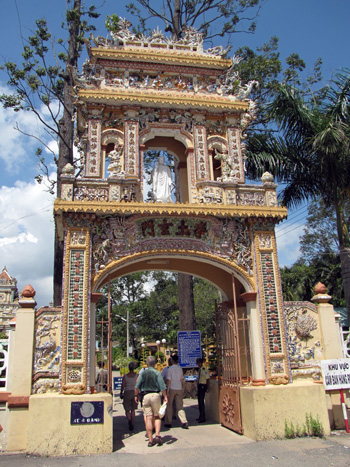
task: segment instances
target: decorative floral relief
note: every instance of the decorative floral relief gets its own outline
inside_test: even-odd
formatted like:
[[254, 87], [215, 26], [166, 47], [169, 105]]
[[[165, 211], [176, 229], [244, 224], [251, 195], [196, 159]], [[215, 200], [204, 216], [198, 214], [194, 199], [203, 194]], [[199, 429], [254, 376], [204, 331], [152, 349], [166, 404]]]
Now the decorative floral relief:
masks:
[[319, 380], [321, 372], [320, 367], [320, 361], [323, 357], [323, 350], [321, 345], [319, 328], [317, 318], [316, 308], [313, 304], [306, 302], [285, 302], [286, 322], [288, 330], [288, 345], [290, 357], [290, 362], [293, 376], [306, 377], [311, 377], [315, 380]]
[[108, 189], [106, 188], [96, 188], [82, 187], [78, 187], [74, 189], [74, 199], [77, 201], [108, 201]]
[[296, 316], [295, 330], [297, 334], [300, 338], [305, 339], [310, 338], [311, 334], [313, 330], [317, 329], [317, 323], [315, 319], [309, 314], [308, 313], [306, 309], [304, 309], [301, 313]]
[[35, 326], [35, 343], [33, 361], [33, 385], [32, 389], [33, 393], [58, 392], [58, 375], [60, 370], [61, 356], [60, 338], [61, 336], [61, 310], [48, 307], [41, 307], [36, 315]]
[[230, 397], [228, 393], [226, 393], [223, 398], [222, 403], [222, 412], [224, 416], [225, 422], [231, 424], [229, 425], [234, 425], [234, 421], [235, 411], [234, 404], [231, 397]]
[[60, 386], [58, 378], [54, 379], [48, 378], [42, 378], [35, 382], [33, 385], [32, 393], [35, 394], [51, 393], [55, 393], [59, 392]]

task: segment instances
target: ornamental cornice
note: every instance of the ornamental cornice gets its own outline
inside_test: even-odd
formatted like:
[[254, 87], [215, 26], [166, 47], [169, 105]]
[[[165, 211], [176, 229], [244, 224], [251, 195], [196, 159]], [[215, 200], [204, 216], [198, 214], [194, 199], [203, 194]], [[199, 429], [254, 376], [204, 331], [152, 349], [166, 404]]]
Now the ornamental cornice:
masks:
[[158, 47], [153, 50], [146, 50], [139, 47], [132, 48], [128, 47], [127, 49], [123, 48], [119, 49], [105, 48], [92, 48], [91, 53], [95, 59], [104, 59], [125, 60], [139, 62], [146, 62], [172, 64], [194, 67], [211, 68], [223, 70], [229, 68], [232, 64], [232, 60], [223, 58], [219, 56], [210, 56], [198, 53], [199, 52], [184, 52], [174, 51], [167, 49], [162, 50], [162, 49]]
[[249, 102], [238, 101], [234, 101], [229, 98], [217, 95], [210, 95], [205, 94], [201, 95], [193, 93], [192, 95], [188, 93], [181, 92], [142, 90], [142, 92], [129, 89], [125, 90], [110, 90], [112, 91], [97, 89], [84, 89], [79, 91], [78, 95], [80, 99], [97, 102], [108, 102], [109, 104], [115, 103], [131, 104], [146, 105], [150, 106], [154, 105], [177, 106], [189, 106], [197, 108], [218, 109], [221, 111], [247, 111], [249, 108]]
[[157, 215], [182, 215], [195, 216], [197, 215], [225, 217], [273, 218], [281, 220], [287, 217], [287, 208], [282, 207], [252, 206], [222, 205], [187, 204], [159, 203], [149, 203], [131, 202], [127, 203], [107, 202], [93, 202], [71, 201], [56, 200], [54, 204], [54, 213], [58, 214], [72, 212], [84, 213], [132, 215], [136, 214]]

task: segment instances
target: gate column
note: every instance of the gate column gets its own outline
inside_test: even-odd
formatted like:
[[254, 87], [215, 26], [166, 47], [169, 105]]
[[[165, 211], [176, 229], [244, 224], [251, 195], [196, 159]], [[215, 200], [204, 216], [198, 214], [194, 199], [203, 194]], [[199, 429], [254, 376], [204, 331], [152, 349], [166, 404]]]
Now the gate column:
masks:
[[252, 370], [252, 385], [265, 385], [265, 369], [263, 353], [263, 346], [261, 332], [260, 318], [256, 303], [257, 292], [247, 292], [240, 296], [246, 304], [247, 314], [250, 324], [250, 337], [249, 341], [250, 343]]

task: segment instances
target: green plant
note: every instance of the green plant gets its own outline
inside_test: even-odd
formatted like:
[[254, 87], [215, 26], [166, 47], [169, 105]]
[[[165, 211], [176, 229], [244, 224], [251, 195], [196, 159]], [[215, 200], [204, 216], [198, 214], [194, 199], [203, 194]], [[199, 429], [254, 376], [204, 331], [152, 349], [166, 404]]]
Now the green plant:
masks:
[[160, 363], [163, 363], [164, 361], [164, 353], [161, 351], [158, 352], [158, 350], [155, 354], [155, 358], [157, 362], [158, 360], [158, 356], [159, 358]]
[[310, 414], [306, 414], [306, 424], [309, 436], [311, 436], [323, 438], [324, 436], [324, 432], [323, 427], [319, 419], [318, 414], [316, 419], [312, 417], [312, 416], [311, 412]]
[[295, 432], [293, 423], [291, 421], [290, 426], [286, 420], [285, 422], [285, 436], [288, 440], [289, 439], [295, 438]]
[[111, 15], [113, 16], [107, 15], [105, 22], [105, 26], [108, 31], [113, 32], [118, 32], [120, 28], [119, 23], [120, 19], [119, 18], [116, 14]]
[[4, 332], [0, 332], [0, 339], [8, 339], [8, 337], [6, 333]]
[[113, 362], [117, 369], [119, 368], [121, 374], [125, 374], [125, 372], [128, 372], [128, 363], [135, 360], [131, 357], [124, 357], [120, 356]]
[[290, 439], [298, 437], [305, 437], [310, 436], [324, 438], [324, 430], [318, 415], [315, 419], [310, 412], [305, 414], [306, 420], [306, 424], [303, 424], [302, 429], [298, 424], [294, 428], [294, 424], [285, 420], [285, 438]]

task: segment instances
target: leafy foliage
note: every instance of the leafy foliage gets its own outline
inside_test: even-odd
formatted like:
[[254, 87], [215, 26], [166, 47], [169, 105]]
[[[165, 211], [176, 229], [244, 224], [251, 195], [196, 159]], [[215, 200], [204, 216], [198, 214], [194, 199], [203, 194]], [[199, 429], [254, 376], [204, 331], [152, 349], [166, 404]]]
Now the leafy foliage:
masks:
[[[114, 340], [118, 341], [121, 348], [126, 350], [126, 327], [127, 311], [129, 310], [130, 324], [129, 328], [131, 344], [137, 349], [140, 345], [142, 339], [150, 342], [165, 338], [168, 345], [175, 345], [177, 341], [177, 333], [179, 329], [179, 320], [177, 280], [177, 274], [163, 271], [154, 271], [152, 272], [141, 272], [128, 275], [118, 279], [111, 284], [112, 326]], [[196, 316], [198, 324], [196, 328], [200, 330], [203, 336], [207, 335], [211, 337], [215, 331], [215, 318], [214, 314], [215, 302], [218, 298], [218, 290], [214, 286], [199, 278], [194, 278], [194, 292]], [[97, 305], [97, 321], [107, 320], [108, 312], [107, 308], [108, 296], [108, 287], [104, 286], [102, 291], [103, 297]], [[96, 339], [101, 342], [101, 324], [97, 324]], [[107, 343], [107, 326], [104, 328], [104, 343]]]
[[[70, 67], [76, 67], [84, 42], [84, 36], [88, 32], [96, 28], [83, 17], [95, 18], [99, 16], [93, 4], [87, 9], [81, 8], [81, 1], [67, 1], [66, 22], [62, 24], [62, 29], [66, 29], [71, 36], [68, 42], [62, 39], [54, 40], [45, 19], [36, 19], [36, 28], [33, 34], [26, 39], [22, 54], [22, 64], [17, 64], [13, 62], [6, 62], [0, 69], [6, 72], [8, 77], [7, 85], [11, 88], [12, 93], [0, 95], [0, 101], [4, 108], [12, 108], [15, 112], [24, 111], [33, 112], [49, 137], [61, 142], [61, 146], [69, 153], [69, 157], [73, 163], [73, 122], [70, 129], [62, 126], [62, 116], [68, 113], [66, 121], [74, 121], [70, 94], [67, 94], [66, 86], [71, 80]], [[42, 154], [44, 147], [51, 155], [59, 167], [59, 155], [41, 139], [30, 134], [26, 134], [17, 126], [17, 130], [40, 141], [41, 147], [36, 150], [36, 154], [39, 158], [39, 166], [43, 174], [49, 177], [48, 164]], [[55, 180], [50, 180], [49, 192], [54, 193]], [[40, 173], [36, 178], [38, 182], [43, 181], [43, 177]], [[49, 117], [45, 117], [46, 113]]]
[[[303, 236], [300, 238], [301, 250], [301, 258], [290, 267], [285, 267], [280, 269], [282, 282], [283, 296], [285, 301], [299, 301], [310, 300], [314, 294], [314, 287], [318, 282], [322, 282], [327, 286], [328, 292], [332, 297], [332, 302], [334, 306], [345, 306], [345, 300], [340, 258], [338, 237], [336, 233], [337, 226], [334, 212], [331, 208], [327, 208], [322, 200], [318, 199], [312, 201], [309, 205], [307, 218]], [[347, 208], [347, 223], [349, 226], [350, 220], [349, 211]]]
[[287, 184], [280, 195], [283, 203], [287, 206], [297, 206], [302, 202], [317, 197], [321, 197], [326, 207], [332, 208], [336, 214], [339, 248], [347, 309], [350, 317], [350, 240], [344, 210], [347, 203], [350, 184], [350, 116], [349, 109], [350, 87], [350, 70], [344, 70], [335, 75], [322, 99], [316, 99], [312, 96], [308, 98], [298, 89], [289, 85], [280, 85], [273, 102], [266, 106], [266, 114], [268, 119], [276, 124], [279, 132], [277, 136], [271, 133], [262, 137], [252, 138], [248, 143], [248, 153], [252, 156], [252, 160], [261, 160], [261, 167], [273, 173]]

